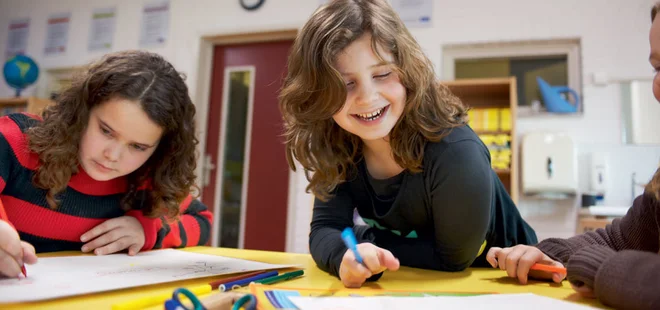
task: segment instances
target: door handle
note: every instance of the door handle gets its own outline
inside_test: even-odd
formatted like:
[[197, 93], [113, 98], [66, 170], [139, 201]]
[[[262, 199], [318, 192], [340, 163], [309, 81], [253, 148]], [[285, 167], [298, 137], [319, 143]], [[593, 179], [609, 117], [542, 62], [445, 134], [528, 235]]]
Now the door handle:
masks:
[[201, 185], [206, 186], [210, 184], [211, 171], [215, 169], [216, 167], [212, 161], [211, 155], [209, 154], [205, 154], [203, 164], [203, 181]]

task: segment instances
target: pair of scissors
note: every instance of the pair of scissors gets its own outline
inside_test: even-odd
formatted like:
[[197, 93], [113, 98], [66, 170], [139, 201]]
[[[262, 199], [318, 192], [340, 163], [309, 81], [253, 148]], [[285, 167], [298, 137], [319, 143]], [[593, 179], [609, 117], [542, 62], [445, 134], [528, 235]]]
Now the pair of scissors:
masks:
[[[164, 305], [166, 310], [206, 310], [206, 309], [201, 302], [194, 293], [185, 288], [178, 288], [172, 293], [172, 298], [167, 300]], [[179, 297], [180, 295], [184, 295], [186, 297], [192, 302], [193, 306], [192, 308], [186, 307], [181, 301]]]
[[233, 310], [239, 310], [242, 308], [245, 310], [256, 310], [257, 301], [256, 300], [255, 296], [251, 294], [246, 294], [240, 298], [233, 304], [232, 309]]

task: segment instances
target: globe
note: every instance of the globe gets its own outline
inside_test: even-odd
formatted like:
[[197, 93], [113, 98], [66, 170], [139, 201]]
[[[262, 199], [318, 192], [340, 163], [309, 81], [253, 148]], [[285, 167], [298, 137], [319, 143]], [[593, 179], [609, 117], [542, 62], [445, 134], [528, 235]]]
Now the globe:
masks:
[[9, 86], [16, 89], [16, 97], [20, 96], [20, 91], [31, 85], [37, 80], [39, 73], [39, 69], [34, 60], [27, 56], [23, 55], [17, 55], [7, 60], [3, 68], [3, 73], [5, 80]]

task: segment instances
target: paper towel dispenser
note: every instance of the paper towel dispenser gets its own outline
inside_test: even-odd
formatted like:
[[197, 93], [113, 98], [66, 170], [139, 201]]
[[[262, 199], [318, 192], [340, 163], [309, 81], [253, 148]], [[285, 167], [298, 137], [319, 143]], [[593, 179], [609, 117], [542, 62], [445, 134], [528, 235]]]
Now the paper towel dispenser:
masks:
[[523, 136], [521, 153], [522, 161], [522, 190], [524, 194], [554, 193], [571, 194], [576, 194], [578, 185], [577, 176], [577, 159], [575, 146], [570, 136], [562, 133], [532, 132]]

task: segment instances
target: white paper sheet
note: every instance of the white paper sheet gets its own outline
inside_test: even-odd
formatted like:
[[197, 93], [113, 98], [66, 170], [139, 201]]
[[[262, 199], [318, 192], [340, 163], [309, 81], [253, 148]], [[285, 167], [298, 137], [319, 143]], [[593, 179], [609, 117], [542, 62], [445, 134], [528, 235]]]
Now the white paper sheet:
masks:
[[291, 265], [276, 265], [212, 255], [201, 254], [169, 249], [138, 253], [135, 257], [124, 254], [118, 254], [102, 256], [80, 256], [40, 258], [37, 264], [27, 266], [28, 278], [0, 279], [0, 303], [20, 302], [42, 300], [125, 288], [197, 278], [243, 272], [291, 267]]
[[390, 2], [395, 11], [399, 14], [400, 17], [407, 27], [411, 28], [418, 27], [428, 27], [432, 26], [433, 0], [391, 0]]
[[9, 21], [7, 44], [6, 42], [5, 58], [8, 59], [18, 54], [25, 54], [27, 45], [29, 30], [30, 23], [30, 19], [26, 18], [22, 19], [18, 19]]
[[101, 8], [99, 9], [94, 9], [92, 16], [92, 24], [89, 37], [88, 48], [91, 51], [108, 51], [112, 49], [112, 44], [115, 31], [116, 17], [116, 8]]
[[583, 310], [592, 308], [577, 304], [547, 297], [531, 294], [493, 294], [489, 295], [462, 297], [439, 296], [421, 297], [298, 297], [288, 297], [300, 310], [312, 310], [340, 309], [344, 310], [359, 309], [379, 310], [400, 309], [467, 309], [510, 310], [558, 310]]
[[48, 18], [47, 29], [47, 33], [44, 51], [46, 55], [56, 55], [65, 53], [67, 48], [69, 27], [71, 14], [70, 12], [53, 14]]
[[140, 46], [145, 47], [164, 44], [167, 40], [169, 31], [169, 17], [170, 11], [169, 0], [156, 0], [145, 4], [143, 8], [142, 19], [141, 23]]

